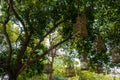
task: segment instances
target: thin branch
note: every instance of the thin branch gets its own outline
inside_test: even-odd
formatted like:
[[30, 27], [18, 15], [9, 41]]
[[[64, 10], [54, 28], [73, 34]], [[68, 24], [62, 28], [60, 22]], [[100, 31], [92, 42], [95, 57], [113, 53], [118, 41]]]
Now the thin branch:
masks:
[[[52, 31], [56, 29], [60, 24], [65, 22], [66, 21], [68, 20], [66, 19], [64, 20], [63, 20], [55, 24], [55, 26], [51, 29], [49, 29], [51, 30], [47, 32], [46, 35], [43, 36], [43, 37], [37, 44], [30, 53], [30, 55], [27, 61], [28, 62], [32, 56], [35, 51], [44, 39], [46, 37], [51, 33], [52, 33]], [[25, 65], [22, 66], [25, 67]]]
[[32, 55], [41, 43], [44, 39], [46, 37], [51, 33], [53, 32], [51, 31], [54, 31], [60, 24], [65, 22], [66, 21], [68, 20], [66, 19], [64, 20], [63, 20], [55, 24], [53, 28], [49, 29], [51, 30], [47, 32], [46, 35], [43, 36], [37, 44], [30, 53], [30, 57], [28, 59], [26, 63], [27, 63], [27, 64], [23, 64], [23, 65], [18, 72], [18, 74], [28, 66], [28, 64], [29, 61], [32, 56]]
[[67, 19], [63, 20], [55, 24], [53, 28], [49, 29], [51, 30], [47, 32], [41, 39], [33, 49], [30, 53], [30, 59], [31, 57], [34, 52], [38, 47], [44, 39], [46, 37], [51, 33], [53, 32], [51, 31], [54, 31], [60, 24], [65, 22], [66, 21], [68, 20]]
[[23, 65], [19, 71], [18, 70], [18, 74], [22, 72], [25, 68], [31, 64], [32, 64], [39, 61], [39, 60], [43, 58], [43, 56], [46, 56], [44, 55], [49, 54], [49, 50], [50, 51], [62, 44], [70, 39], [70, 37], [67, 38], [60, 42], [55, 45], [47, 50], [41, 55], [36, 58], [37, 59], [31, 60], [26, 60], [28, 61], [24, 64]]
[[37, 44], [30, 53], [30, 56], [27, 61], [28, 62], [32, 56], [35, 51], [44, 39], [46, 37], [51, 33], [52, 33], [52, 31], [56, 29], [60, 24], [65, 22], [66, 21], [68, 20], [66, 19], [61, 21], [57, 23], [56, 23], [54, 27], [50, 29], [51, 30], [47, 32], [46, 35], [43, 36], [43, 37]]
[[45, 37], [47, 37], [51, 32], [52, 34], [52, 30], [53, 32], [60, 24], [65, 22], [66, 21], [68, 20], [66, 19], [64, 20], [63, 20], [55, 24], [53, 28], [49, 29], [51, 30], [47, 32], [46, 35], [45, 34], [41, 40], [40, 40], [39, 44], [43, 41]]
[[49, 52], [57, 47], [70, 39], [70, 37], [67, 38], [60, 42], [55, 45], [47, 50], [41, 55], [39, 56], [35, 59], [28, 62], [28, 64], [30, 64], [38, 61], [43, 58], [46, 54], [49, 54]]
[[50, 34], [51, 32], [52, 34], [52, 30], [53, 31], [62, 23], [66, 22], [68, 20], [66, 19], [63, 20], [55, 24], [53, 28], [50, 29], [50, 32], [49, 30], [45, 36], [42, 37], [44, 38]]
[[7, 12], [6, 11], [7, 15], [5, 22], [4, 20], [3, 27], [5, 36], [8, 44], [9, 48], [8, 61], [7, 60], [8, 64], [9, 64], [11, 60], [12, 48], [10, 39], [6, 29], [6, 26], [9, 21], [10, 14], [9, 10], [10, 12], [10, 7], [8, 7]]

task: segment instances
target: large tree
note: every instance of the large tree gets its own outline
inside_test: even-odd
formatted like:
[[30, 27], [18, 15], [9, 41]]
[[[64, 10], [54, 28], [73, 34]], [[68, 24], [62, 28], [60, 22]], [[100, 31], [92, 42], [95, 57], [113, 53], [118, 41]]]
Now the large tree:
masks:
[[[3, 40], [1, 40], [1, 42], [2, 44], [5, 39], [6, 43], [6, 45], [4, 42], [3, 49], [4, 50], [1, 50], [0, 67], [5, 73], [9, 75], [9, 80], [16, 80], [19, 74], [27, 67], [32, 64], [34, 64], [37, 62], [41, 61], [48, 52], [54, 48], [68, 40], [70, 38], [69, 36], [62, 40], [56, 44], [51, 48], [49, 48], [45, 47], [44, 42], [43, 44], [44, 39], [58, 27], [59, 27], [59, 25], [66, 22], [69, 17], [62, 17], [63, 15], [62, 7], [59, 6], [62, 4], [63, 6], [67, 6], [63, 3], [65, 2], [61, 2], [59, 5], [58, 1], [46, 1], [28, 0], [29, 1], [19, 0], [14, 1], [12, 0], [6, 0], [2, 2], [1, 7], [1, 25], [3, 30], [1, 34], [2, 34], [5, 36]], [[14, 27], [18, 27], [19, 30], [15, 32], [19, 34], [16, 34], [17, 37], [15, 41], [12, 40], [11, 36], [16, 36], [10, 34], [14, 32], [13, 29]], [[10, 33], [9, 31], [9, 27], [11, 26], [12, 31]], [[9, 24], [10, 26], [7, 25]], [[16, 25], [18, 26], [13, 26]]]
[[[115, 1], [111, 0], [107, 1], [103, 1], [89, 0], [91, 1], [83, 0], [52, 0], [3, 0], [0, 6], [1, 11], [0, 14], [1, 21], [0, 19], [0, 32], [1, 36], [0, 45], [4, 46], [1, 48], [0, 53], [0, 69], [9, 75], [9, 80], [16, 80], [19, 74], [29, 66], [32, 64], [35, 64], [42, 61], [45, 55], [49, 53], [49, 51], [53, 49], [67, 41], [65, 45], [65, 46], [69, 47], [69, 43], [70, 44], [75, 47], [72, 48], [76, 49], [80, 53], [84, 50], [88, 53], [87, 56], [91, 57], [92, 53], [94, 53], [93, 44], [94, 39], [98, 36], [99, 36], [105, 39], [107, 46], [111, 47], [112, 49], [113, 45], [110, 44], [113, 43], [118, 43], [119, 41], [119, 37], [114, 37], [117, 39], [114, 39], [110, 36], [116, 35], [120, 36], [118, 34], [113, 32], [113, 34], [109, 31], [116, 30], [114, 23], [118, 26], [118, 31], [119, 29], [119, 1], [117, 0]], [[73, 25], [76, 21], [76, 18], [78, 14], [80, 15], [84, 10], [87, 18], [87, 24], [88, 36], [82, 39], [72, 39], [71, 41], [72, 33], [72, 29]], [[45, 39], [50, 34], [55, 31], [58, 31], [60, 37], [62, 34], [62, 39], [58, 40], [59, 42], [55, 44], [52, 48], [48, 48], [44, 43]], [[100, 58], [100, 59], [104, 60], [106, 56], [106, 55], [103, 54], [107, 52], [102, 52], [103, 57]], [[98, 55], [97, 60], [101, 54], [96, 54], [94, 55]], [[72, 45], [74, 43], [77, 45]], [[94, 61], [96, 61], [96, 58], [95, 59]], [[112, 6], [110, 5], [113, 4]]]

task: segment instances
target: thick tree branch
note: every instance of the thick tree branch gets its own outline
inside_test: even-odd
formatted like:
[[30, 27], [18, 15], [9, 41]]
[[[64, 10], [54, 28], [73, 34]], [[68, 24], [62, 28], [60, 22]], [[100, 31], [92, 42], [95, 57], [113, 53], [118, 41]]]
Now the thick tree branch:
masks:
[[4, 34], [6, 38], [6, 40], [8, 44], [9, 48], [8, 61], [7, 60], [8, 64], [9, 64], [11, 60], [12, 48], [10, 39], [6, 29], [6, 26], [9, 21], [10, 14], [9, 10], [10, 12], [10, 7], [8, 7], [7, 12], [6, 10], [7, 15], [6, 19], [3, 24]]
[[[51, 29], [49, 29], [51, 30], [47, 32], [46, 35], [43, 36], [43, 37], [37, 44], [30, 53], [30, 57], [28, 58], [27, 63], [28, 63], [33, 54], [38, 47], [44, 39], [46, 37], [51, 33], [52, 33], [52, 31], [56, 29], [60, 24], [65, 22], [66, 21], [68, 20], [66, 19], [64, 20], [63, 20], [55, 24], [55, 26]], [[25, 69], [27, 66], [28, 65], [24, 64], [23, 65], [18, 73], [22, 71], [21, 70]]]
[[[53, 28], [49, 29], [51, 30], [47, 32], [46, 35], [43, 36], [41, 40], [40, 38], [40, 40], [30, 53], [30, 56], [27, 61], [28, 62], [32, 56], [35, 51], [44, 39], [46, 37], [51, 33], [53, 32], [51, 31], [54, 31], [60, 24], [65, 22], [66, 21], [68, 20], [66, 19], [63, 20], [55, 24]], [[24, 67], [25, 65], [22, 66]], [[24, 69], [24, 68], [23, 68], [23, 69]]]
[[30, 58], [28, 59], [30, 59], [32, 55], [41, 43], [44, 39], [46, 37], [51, 33], [53, 32], [51, 31], [53, 31], [62, 23], [66, 22], [68, 20], [66, 19], [63, 20], [55, 24], [53, 28], [49, 29], [51, 30], [47, 32], [40, 40], [30, 53]]
[[[30, 53], [30, 57], [28, 58], [27, 62], [28, 64], [28, 62], [30, 59], [32, 55], [41, 43], [44, 39], [46, 37], [51, 33], [53, 32], [51, 31], [54, 31], [60, 24], [65, 22], [66, 21], [68, 20], [66, 19], [64, 20], [63, 20], [55, 24], [53, 28], [49, 29], [51, 30], [47, 32], [46, 35], [44, 35], [33, 49]], [[20, 67], [18, 73], [18, 74], [27, 67], [27, 64], [22, 64], [23, 66]], [[29, 17], [28, 16], [28, 18], [29, 18]], [[29, 21], [28, 20], [28, 22], [29, 22]], [[27, 48], [27, 47], [26, 46], [26, 48]], [[21, 56], [21, 58], [22, 58], [22, 57]], [[19, 58], [19, 60], [20, 60], [20, 59]]]
[[46, 51], [41, 55], [35, 59], [30, 61], [29, 62], [29, 63], [33, 63], [39, 61], [39, 59], [43, 58], [46, 54], [47, 54], [53, 49], [57, 47], [70, 39], [70, 37], [67, 38], [53, 46]]
[[26, 29], [25, 24], [22, 19], [15, 10], [13, 4], [13, 0], [9, 0], [10, 7], [13, 12], [15, 17], [20, 21], [23, 27], [25, 34], [25, 39], [21, 47], [21, 50], [18, 52], [17, 59], [18, 62], [21, 61], [22, 58], [25, 52], [30, 41], [31, 36], [32, 35], [28, 34], [27, 27]]
[[47, 50], [41, 55], [39, 56], [35, 59], [31, 60], [27, 60], [26, 64], [24, 64], [18, 72], [18, 74], [24, 70], [25, 68], [31, 64], [32, 64], [39, 61], [41, 59], [47, 54], [49, 54], [50, 51], [62, 44], [70, 39], [72, 37], [69, 37], [60, 42], [55, 45]]
[[20, 60], [21, 62], [22, 57], [23, 57], [28, 45], [30, 41], [31, 35], [27, 36], [27, 37], [23, 43], [21, 47], [21, 50], [18, 52], [17, 59], [18, 64]]
[[66, 19], [64, 20], [63, 20], [55, 24], [53, 28], [49, 29], [51, 30], [47, 32], [46, 35], [44, 35], [42, 39], [41, 39], [37, 45], [41, 45], [40, 44], [44, 39], [46, 37], [51, 33], [53, 32], [51, 31], [54, 31], [60, 24], [65, 22], [66, 21], [68, 20]]
[[51, 31], [53, 31], [62, 23], [66, 22], [68, 20], [66, 19], [63, 20], [55, 24], [53, 28], [50, 29], [50, 32], [49, 30], [45, 36], [43, 36], [43, 39], [51, 33], [53, 32]]
[[13, 0], [9, 0], [10, 7], [13, 12], [15, 17], [20, 21], [24, 29], [24, 31], [27, 38], [28, 35], [27, 28], [26, 28], [24, 23], [22, 19], [15, 10], [13, 4]]

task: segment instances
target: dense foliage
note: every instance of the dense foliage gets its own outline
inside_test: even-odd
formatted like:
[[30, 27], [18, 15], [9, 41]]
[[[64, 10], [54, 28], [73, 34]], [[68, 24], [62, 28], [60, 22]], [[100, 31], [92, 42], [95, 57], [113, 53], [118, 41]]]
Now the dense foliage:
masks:
[[[45, 55], [49, 54], [50, 51], [59, 46], [59, 48], [63, 49], [62, 53], [63, 52], [71, 55], [73, 56], [68, 56], [68, 57], [81, 59], [83, 55], [82, 54], [84, 53], [88, 60], [90, 65], [90, 70], [95, 70], [95, 65], [98, 64], [102, 65], [105, 69], [112, 66], [114, 66], [117, 64], [113, 64], [112, 61], [111, 54], [112, 56], [112, 51], [115, 47], [119, 47], [120, 49], [120, 13], [120, 1], [118, 0], [106, 0], [108, 1], [102, 0], [49, 0], [1, 0], [0, 7], [0, 73], [7, 74], [8, 74], [9, 78], [9, 80], [16, 80], [19, 75], [23, 75], [28, 73], [27, 77], [31, 77], [31, 75], [40, 74], [42, 73], [44, 61], [47, 57]], [[87, 20], [86, 29], [87, 27], [88, 36], [82, 38], [78, 38], [78, 37], [73, 38], [73, 26], [76, 22], [76, 18], [78, 15], [82, 15], [84, 13], [86, 16]], [[105, 48], [103, 50], [97, 51], [94, 46], [96, 46], [94, 42], [96, 38], [100, 38], [103, 40]], [[48, 36], [56, 32], [58, 33], [51, 36], [55, 36], [53, 48], [48, 46], [49, 43], [45, 41], [48, 37]], [[30, 72], [33, 71], [33, 74], [27, 72]], [[119, 51], [118, 54], [120, 54]], [[119, 64], [116, 65], [119, 66]]]

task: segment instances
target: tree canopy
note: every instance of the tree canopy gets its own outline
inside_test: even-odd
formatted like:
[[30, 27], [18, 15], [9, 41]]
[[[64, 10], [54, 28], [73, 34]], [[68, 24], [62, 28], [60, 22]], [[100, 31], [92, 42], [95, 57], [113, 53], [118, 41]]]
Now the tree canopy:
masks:
[[[0, 72], [4, 72], [9, 75], [9, 80], [16, 80], [19, 74], [27, 68], [29, 69], [27, 70], [34, 70], [35, 68], [33, 69], [34, 64], [37, 65], [41, 66], [41, 70], [43, 69], [43, 65], [45, 57], [45, 55], [49, 54], [50, 51], [59, 46], [59, 47], [63, 49], [63, 52], [67, 52], [71, 54], [76, 55], [80, 58], [83, 57], [83, 52], [88, 59], [90, 64], [90, 66], [94, 68], [95, 65], [100, 63], [102, 65], [108, 65], [112, 64], [111, 60], [112, 50], [117, 47], [120, 49], [120, 13], [120, 4], [119, 0], [107, 0], [109, 1], [101, 0], [48, 0], [1, 0], [0, 9], [0, 63]], [[77, 37], [73, 37], [73, 27], [76, 22], [77, 15], [78, 16], [82, 16], [83, 13], [86, 17], [86, 27], [88, 35], [84, 37], [81, 38]], [[58, 32], [52, 36], [56, 35], [54, 41], [55, 43], [52, 48], [48, 46], [46, 40], [50, 34], [56, 33], [54, 32]], [[99, 50], [95, 49], [95, 43], [96, 39], [101, 39], [104, 44], [105, 49], [101, 49]]]

